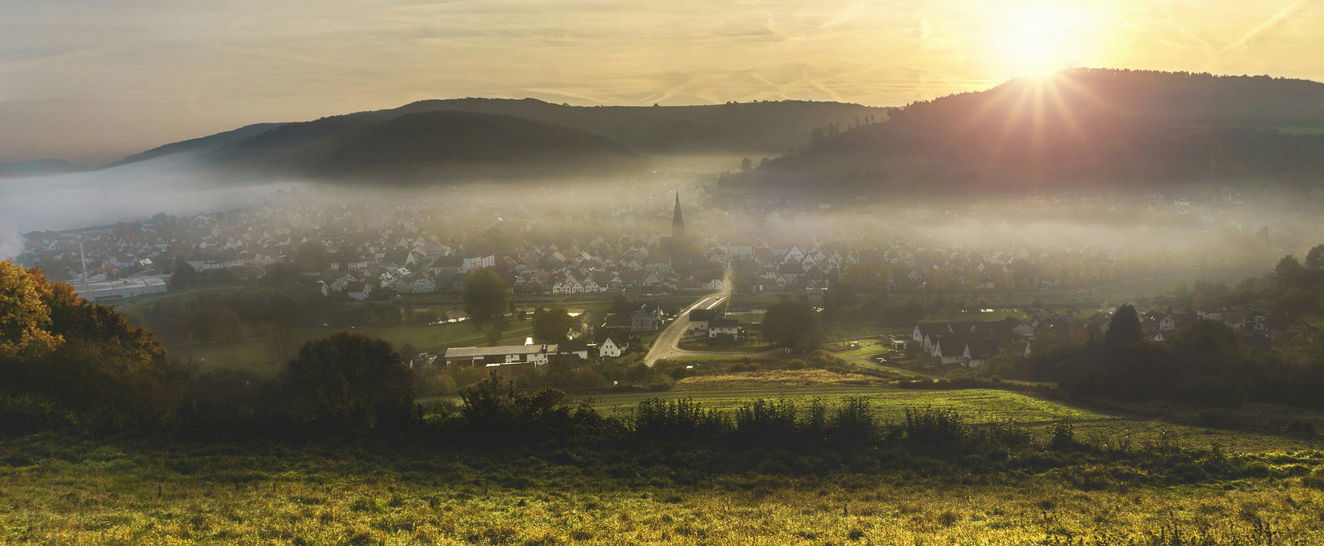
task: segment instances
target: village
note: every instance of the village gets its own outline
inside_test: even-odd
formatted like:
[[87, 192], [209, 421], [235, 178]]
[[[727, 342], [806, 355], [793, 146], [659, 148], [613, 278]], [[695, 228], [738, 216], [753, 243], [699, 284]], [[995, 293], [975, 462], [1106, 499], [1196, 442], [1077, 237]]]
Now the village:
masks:
[[[517, 295], [557, 297], [622, 293], [700, 293], [716, 289], [728, 264], [742, 293], [811, 293], [824, 291], [853, 264], [866, 264], [888, 289], [936, 292], [1020, 290], [1079, 287], [1225, 264], [1225, 257], [1205, 251], [1203, 263], [1174, 263], [1164, 258], [1173, 251], [1160, 240], [1139, 240], [1133, 246], [1067, 245], [1010, 240], [1000, 244], [939, 246], [915, 240], [871, 238], [866, 232], [840, 239], [774, 236], [758, 230], [692, 229], [684, 249], [685, 267], [677, 267], [673, 245], [656, 203], [635, 206], [621, 205], [589, 222], [568, 223], [527, 208], [496, 215], [479, 205], [441, 213], [422, 204], [415, 209], [374, 203], [315, 202], [285, 198], [260, 206], [182, 217], [159, 214], [145, 220], [71, 231], [27, 233], [20, 264], [40, 267], [51, 279], [74, 283], [81, 295], [104, 302], [161, 292], [187, 282], [277, 282], [352, 301], [380, 300], [399, 295], [460, 293], [465, 275], [478, 267], [500, 271]], [[1203, 224], [1228, 222], [1226, 229], [1242, 229], [1243, 217], [1199, 208], [1183, 200], [1154, 201], [1160, 216], [1165, 209]], [[720, 213], [691, 205], [702, 213], [699, 224]], [[678, 190], [674, 195], [677, 212], [682, 205]]]
[[[518, 316], [543, 306], [613, 301], [606, 309], [576, 313], [569, 339], [525, 339], [523, 343], [435, 347], [407, 356], [413, 364], [486, 366], [507, 376], [566, 357], [578, 362], [643, 358], [663, 330], [681, 318], [685, 324], [672, 351], [757, 342], [758, 324], [726, 318], [727, 305], [691, 310], [682, 317], [677, 305], [635, 300], [664, 297], [681, 303], [723, 290], [726, 281], [745, 298], [823, 298], [833, 285], [858, 284], [929, 299], [931, 308], [948, 297], [975, 312], [974, 300], [1000, 294], [1079, 289], [1140, 275], [1160, 275], [1176, 265], [1160, 258], [1162, 247], [1027, 246], [938, 248], [907, 240], [788, 240], [722, 232], [692, 218], [714, 215], [701, 203], [687, 207], [678, 188], [669, 194], [669, 227], [656, 205], [623, 206], [579, 229], [550, 229], [564, 219], [524, 210], [494, 218], [477, 204], [442, 218], [428, 206], [389, 214], [374, 204], [277, 199], [263, 206], [183, 217], [158, 215], [146, 220], [72, 231], [28, 233], [22, 264], [41, 267], [51, 278], [68, 281], [88, 300], [114, 304], [192, 288], [262, 286], [346, 305], [358, 303], [455, 301], [470, 273], [482, 269], [494, 271], [508, 284]], [[1109, 308], [1074, 310], [1036, 308], [1027, 301], [1000, 320], [925, 321], [913, 325], [909, 335], [883, 334], [878, 338], [897, 355], [945, 366], [978, 367], [999, 355], [1028, 356], [1055, 346], [1077, 345], [1105, 337], [1111, 316]], [[1162, 342], [1198, 319], [1213, 319], [1256, 334], [1250, 342], [1265, 345], [1300, 325], [1247, 308], [1211, 308], [1183, 314], [1147, 309], [1143, 326], [1148, 340]], [[1179, 214], [1207, 214], [1182, 201], [1155, 202]], [[747, 354], [766, 357], [770, 344], [748, 346]], [[464, 316], [443, 313], [442, 320], [463, 320]]]

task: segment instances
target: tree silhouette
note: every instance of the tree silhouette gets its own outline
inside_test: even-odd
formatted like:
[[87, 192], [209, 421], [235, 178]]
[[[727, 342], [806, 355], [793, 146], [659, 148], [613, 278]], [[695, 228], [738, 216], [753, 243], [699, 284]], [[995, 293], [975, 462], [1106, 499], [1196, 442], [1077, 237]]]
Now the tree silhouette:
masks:
[[534, 312], [532, 323], [533, 337], [538, 340], [549, 343], [558, 343], [565, 340], [573, 325], [573, 319], [565, 309], [560, 307], [551, 309], [539, 309]]
[[1123, 347], [1139, 341], [1144, 337], [1137, 312], [1134, 306], [1130, 304], [1123, 304], [1117, 308], [1115, 313], [1111, 320], [1104, 342], [1104, 346], [1115, 349]]
[[486, 324], [494, 323], [501, 319], [508, 308], [510, 299], [510, 289], [506, 282], [493, 270], [486, 268], [481, 268], [470, 272], [466, 278], [464, 286], [464, 310], [477, 329]]
[[1278, 283], [1284, 287], [1294, 287], [1299, 285], [1305, 277], [1305, 269], [1299, 261], [1292, 255], [1287, 255], [1282, 258], [1275, 268], [1274, 276]]
[[821, 325], [816, 311], [805, 302], [784, 301], [770, 306], [766, 311], [762, 325], [763, 334], [766, 339], [786, 348], [801, 352], [808, 352], [817, 348], [821, 340]]
[[1319, 271], [1324, 270], [1324, 245], [1317, 245], [1309, 250], [1306, 256], [1304, 264], [1307, 269], [1314, 271]]
[[347, 432], [399, 427], [410, 421], [414, 414], [414, 387], [411, 373], [401, 361], [400, 357], [385, 341], [347, 332], [341, 332], [325, 338], [308, 342], [301, 348], [297, 357], [288, 363], [281, 379], [282, 390], [291, 415], [295, 421], [330, 431]]

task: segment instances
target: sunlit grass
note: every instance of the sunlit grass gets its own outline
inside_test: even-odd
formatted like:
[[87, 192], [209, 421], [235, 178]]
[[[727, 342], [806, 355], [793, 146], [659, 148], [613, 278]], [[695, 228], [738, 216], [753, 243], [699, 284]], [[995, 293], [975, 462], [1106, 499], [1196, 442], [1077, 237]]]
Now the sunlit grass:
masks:
[[796, 477], [751, 471], [686, 483], [664, 469], [641, 468], [638, 477], [610, 478], [571, 466], [514, 454], [463, 455], [448, 451], [248, 444], [156, 448], [136, 445], [103, 445], [41, 437], [0, 443], [0, 476], [6, 492], [0, 498], [0, 542], [39, 542], [55, 544], [228, 543], [351, 544], [363, 543], [594, 544], [652, 543], [779, 544], [798, 542], [849, 544], [981, 543], [985, 544], [1149, 542], [1160, 534], [1177, 532], [1221, 543], [1266, 544], [1317, 544], [1324, 540], [1324, 492], [1285, 472], [1284, 477], [1167, 487], [1130, 486], [1088, 491], [1071, 485], [1070, 469], [1035, 475], [969, 482], [957, 476], [930, 478], [902, 473], [859, 474], [835, 473]]

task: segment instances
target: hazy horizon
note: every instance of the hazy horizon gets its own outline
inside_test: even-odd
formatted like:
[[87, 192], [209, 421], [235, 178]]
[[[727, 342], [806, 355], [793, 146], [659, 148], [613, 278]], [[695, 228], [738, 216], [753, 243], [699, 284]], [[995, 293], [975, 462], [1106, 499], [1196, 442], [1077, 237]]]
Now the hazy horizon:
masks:
[[412, 2], [387, 6], [346, 2], [216, 5], [195, 2], [79, 4], [18, 1], [0, 17], [0, 161], [58, 158], [94, 165], [162, 144], [261, 122], [303, 120], [341, 113], [392, 107], [423, 99], [474, 96], [539, 99], [581, 105], [673, 105], [785, 99], [841, 101], [888, 107], [991, 86], [1007, 79], [1072, 66], [1269, 75], [1324, 81], [1324, 68], [1309, 54], [1324, 42], [1324, 5], [1300, 0], [1257, 2], [1017, 2], [970, 6], [962, 2], [880, 3], [849, 1], [805, 5], [789, 2], [615, 6], [593, 2], [560, 3], [554, 11], [523, 0], [496, 2]]

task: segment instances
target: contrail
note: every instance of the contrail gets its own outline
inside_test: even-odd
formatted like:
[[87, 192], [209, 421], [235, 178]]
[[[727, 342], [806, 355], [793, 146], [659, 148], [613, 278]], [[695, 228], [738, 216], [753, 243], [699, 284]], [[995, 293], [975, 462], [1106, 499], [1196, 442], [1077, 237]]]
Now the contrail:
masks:
[[1299, 0], [1287, 5], [1280, 9], [1271, 17], [1253, 28], [1239, 39], [1225, 46], [1222, 51], [1224, 53], [1236, 48], [1243, 47], [1251, 40], [1257, 36], [1271, 29], [1292, 15], [1300, 8], [1306, 4], [1306, 0]]

